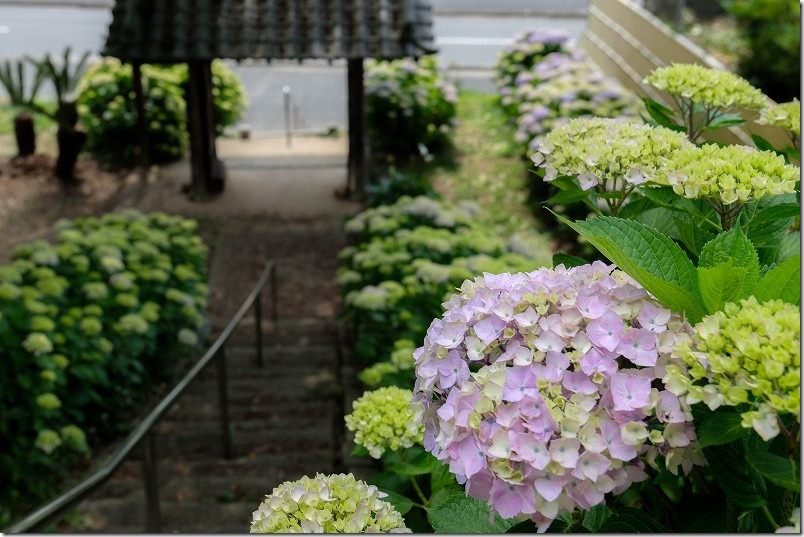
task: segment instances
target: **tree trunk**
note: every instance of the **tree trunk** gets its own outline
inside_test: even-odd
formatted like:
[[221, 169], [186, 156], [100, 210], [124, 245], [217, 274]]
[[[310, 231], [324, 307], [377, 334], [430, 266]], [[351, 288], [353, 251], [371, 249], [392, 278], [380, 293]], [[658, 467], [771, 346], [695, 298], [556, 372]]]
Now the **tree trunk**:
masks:
[[29, 114], [23, 112], [14, 117], [14, 127], [15, 135], [18, 151], [18, 157], [25, 157], [34, 154], [36, 149], [36, 137], [33, 117]]
[[61, 125], [58, 129], [57, 134], [58, 149], [59, 149], [56, 165], [56, 175], [61, 181], [69, 183], [75, 182], [74, 171], [76, 162], [86, 140], [86, 133], [75, 129], [75, 128]]

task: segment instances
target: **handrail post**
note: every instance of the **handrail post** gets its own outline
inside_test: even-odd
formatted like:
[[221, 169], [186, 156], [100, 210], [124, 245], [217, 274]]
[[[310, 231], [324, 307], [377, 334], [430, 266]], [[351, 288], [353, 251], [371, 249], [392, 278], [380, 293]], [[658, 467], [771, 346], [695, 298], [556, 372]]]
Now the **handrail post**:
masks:
[[143, 439], [142, 445], [143, 455], [142, 461], [146, 502], [146, 533], [161, 533], [161, 517], [159, 499], [158, 479], [157, 474], [154, 435], [152, 432], [148, 432]]
[[219, 401], [221, 414], [222, 442], [224, 458], [231, 459], [232, 453], [232, 447], [228, 399], [226, 360], [225, 346], [221, 346], [216, 355]]
[[278, 325], [277, 327], [278, 316], [277, 312], [278, 306], [277, 283], [277, 273], [276, 264], [274, 264], [272, 268], [271, 277], [272, 310], [272, 320], [274, 328], [274, 335], [278, 334]]
[[261, 301], [262, 293], [261, 291], [256, 295], [256, 299], [254, 305], [255, 320], [256, 340], [256, 347], [257, 367], [263, 367], [263, 363], [262, 322]]

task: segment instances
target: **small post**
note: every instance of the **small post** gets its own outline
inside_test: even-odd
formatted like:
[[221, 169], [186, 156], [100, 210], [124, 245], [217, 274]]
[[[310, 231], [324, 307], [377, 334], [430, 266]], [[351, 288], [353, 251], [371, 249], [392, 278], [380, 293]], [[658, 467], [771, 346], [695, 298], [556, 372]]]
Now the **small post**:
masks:
[[216, 355], [216, 359], [218, 383], [219, 401], [221, 416], [222, 439], [223, 455], [225, 459], [231, 459], [232, 453], [232, 447], [228, 399], [228, 383], [226, 365], [225, 347], [221, 346]]
[[143, 458], [142, 462], [146, 502], [146, 533], [161, 533], [161, 519], [159, 501], [159, 495], [156, 462], [154, 439], [153, 433], [148, 432], [145, 436], [141, 445], [143, 450]]
[[368, 179], [368, 170], [367, 147], [365, 133], [366, 128], [365, 107], [364, 72], [363, 58], [348, 58], [347, 63], [348, 121], [349, 136], [348, 173], [346, 189], [346, 194], [354, 199], [364, 200]]
[[272, 269], [271, 278], [272, 309], [272, 320], [274, 328], [275, 333], [279, 332], [278, 331], [278, 324], [277, 326], [278, 318], [278, 305], [277, 282], [277, 270], [275, 264]]
[[258, 292], [254, 305], [256, 338], [256, 345], [257, 367], [263, 367], [263, 355], [262, 332], [262, 323], [261, 300], [262, 293]]
[[291, 107], [291, 90], [290, 86], [286, 85], [282, 88], [284, 104], [284, 113], [287, 148], [291, 148], [292, 130]]

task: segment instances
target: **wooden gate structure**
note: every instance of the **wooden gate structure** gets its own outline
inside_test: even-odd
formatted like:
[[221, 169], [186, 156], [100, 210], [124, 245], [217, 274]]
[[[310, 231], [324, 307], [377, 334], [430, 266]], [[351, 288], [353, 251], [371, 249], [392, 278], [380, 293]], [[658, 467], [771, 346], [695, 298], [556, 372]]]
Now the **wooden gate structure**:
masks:
[[347, 59], [349, 147], [347, 193], [358, 197], [363, 194], [368, 174], [367, 166], [363, 98], [363, 62], [365, 58], [388, 59], [419, 56], [433, 52], [432, 7], [429, 0], [115, 0], [112, 20], [102, 55], [114, 57], [133, 64], [141, 157], [146, 159], [147, 133], [140, 65], [144, 63], [188, 63], [189, 79], [186, 94], [192, 170], [191, 194], [201, 197], [224, 189], [224, 168], [216, 153], [214, 108], [212, 104], [211, 62], [215, 59], [263, 59], [268, 60]]

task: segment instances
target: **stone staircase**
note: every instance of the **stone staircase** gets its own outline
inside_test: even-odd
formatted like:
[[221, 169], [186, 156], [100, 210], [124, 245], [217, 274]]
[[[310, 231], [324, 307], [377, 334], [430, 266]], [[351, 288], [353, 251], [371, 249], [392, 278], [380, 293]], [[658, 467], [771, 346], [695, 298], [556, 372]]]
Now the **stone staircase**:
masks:
[[[336, 327], [333, 322], [310, 319], [280, 320], [275, 334], [267, 322], [264, 333], [264, 367], [257, 367], [252, 324], [245, 321], [226, 348], [232, 446], [232, 459], [222, 458], [222, 441], [215, 366], [211, 364], [156, 427], [155, 444], [158, 462], [158, 476], [162, 532], [199, 533], [248, 533], [252, 513], [266, 494], [283, 481], [298, 479], [302, 476], [343, 471], [343, 447], [342, 432], [344, 396], [340, 380], [341, 365]], [[82, 502], [68, 519], [71, 527], [59, 530], [86, 533], [146, 533], [145, 498], [141, 462], [138, 454], [124, 464], [109, 481]]]

